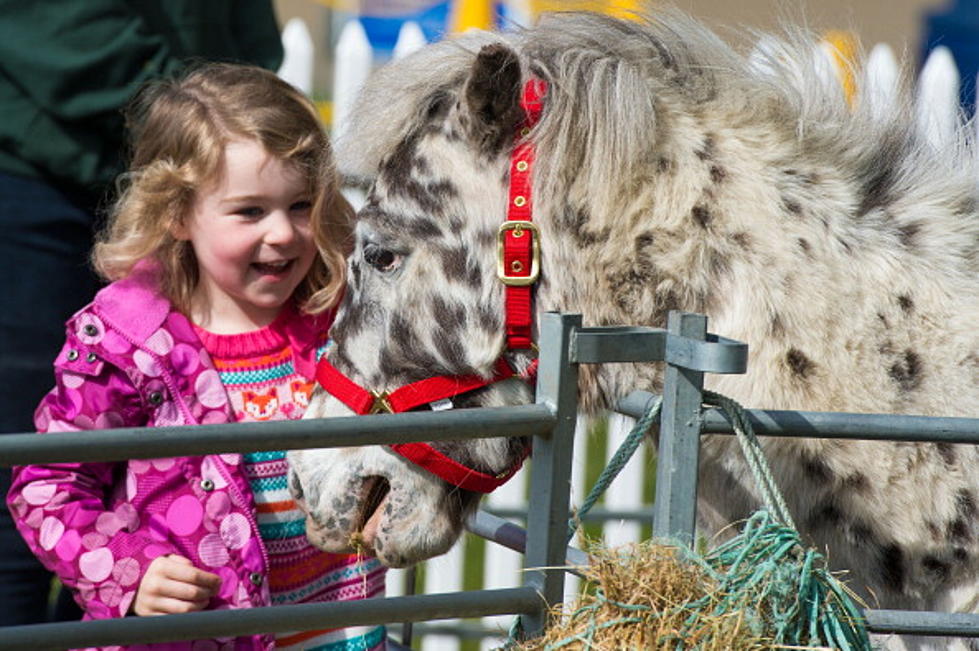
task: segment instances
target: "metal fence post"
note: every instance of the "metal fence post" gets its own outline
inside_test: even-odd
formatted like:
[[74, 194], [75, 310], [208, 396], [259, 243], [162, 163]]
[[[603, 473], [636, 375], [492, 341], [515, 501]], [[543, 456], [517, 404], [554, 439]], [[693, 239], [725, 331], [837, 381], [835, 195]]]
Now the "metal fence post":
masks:
[[581, 316], [546, 313], [541, 321], [540, 336], [540, 361], [537, 384], [537, 403], [546, 405], [556, 412], [557, 421], [550, 435], [535, 435], [531, 470], [527, 545], [524, 566], [526, 570], [524, 583], [538, 590], [545, 602], [540, 611], [523, 616], [524, 631], [531, 636], [543, 634], [548, 618], [548, 607], [563, 600], [564, 572], [561, 568], [566, 564], [567, 529], [572, 453], [577, 411], [577, 365], [570, 362], [570, 345], [574, 330], [581, 326]]
[[[659, 442], [653, 533], [655, 537], [671, 538], [690, 545], [694, 540], [702, 397], [704, 373], [668, 363], [665, 373]], [[671, 311], [668, 318], [668, 332], [673, 335], [702, 341], [706, 339], [706, 317], [703, 315]]]

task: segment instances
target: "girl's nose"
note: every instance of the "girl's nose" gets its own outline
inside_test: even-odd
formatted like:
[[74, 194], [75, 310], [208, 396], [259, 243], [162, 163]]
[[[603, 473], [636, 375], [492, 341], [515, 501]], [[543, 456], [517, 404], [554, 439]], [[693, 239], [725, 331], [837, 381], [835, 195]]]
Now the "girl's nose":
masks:
[[296, 235], [296, 227], [285, 212], [277, 210], [270, 214], [266, 218], [267, 228], [265, 241], [270, 244], [281, 245], [291, 243]]

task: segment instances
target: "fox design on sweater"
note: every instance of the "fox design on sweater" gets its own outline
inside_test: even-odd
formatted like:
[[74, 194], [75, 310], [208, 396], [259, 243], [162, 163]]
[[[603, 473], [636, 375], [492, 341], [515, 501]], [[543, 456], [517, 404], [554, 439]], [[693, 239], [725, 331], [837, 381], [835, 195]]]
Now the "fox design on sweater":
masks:
[[300, 380], [295, 380], [290, 383], [290, 388], [292, 395], [292, 401], [297, 405], [305, 409], [309, 404], [315, 382], [308, 382]]
[[255, 419], [259, 421], [265, 421], [270, 419], [275, 415], [279, 408], [278, 394], [274, 387], [262, 395], [252, 391], [245, 391], [242, 395], [244, 403], [244, 410]]

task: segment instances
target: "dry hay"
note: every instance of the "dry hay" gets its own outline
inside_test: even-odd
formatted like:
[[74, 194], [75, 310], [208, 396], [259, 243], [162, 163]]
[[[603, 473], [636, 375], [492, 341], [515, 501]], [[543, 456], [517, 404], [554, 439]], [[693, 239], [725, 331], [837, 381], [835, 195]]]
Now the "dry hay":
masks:
[[577, 603], [569, 606], [559, 605], [553, 612], [553, 623], [544, 636], [524, 643], [520, 648], [529, 651], [593, 649], [599, 651], [650, 649], [674, 650], [681, 639], [687, 648], [724, 651], [732, 649], [771, 649], [770, 639], [753, 631], [742, 609], [721, 615], [712, 614], [723, 600], [716, 583], [703, 568], [682, 558], [677, 547], [647, 541], [612, 549], [595, 546], [591, 552], [591, 565], [584, 571], [588, 582]]
[[833, 647], [779, 644], [766, 607], [768, 587], [760, 583], [752, 590], [738, 590], [736, 594], [725, 593], [717, 576], [708, 565], [689, 552], [670, 545], [647, 541], [611, 549], [593, 544], [590, 554], [591, 565], [584, 570], [587, 583], [576, 604], [557, 606], [553, 612], [552, 624], [544, 636], [521, 643], [518, 647], [525, 651], [578, 650], [611, 651], [696, 649], [706, 651], [781, 649], [827, 650]]

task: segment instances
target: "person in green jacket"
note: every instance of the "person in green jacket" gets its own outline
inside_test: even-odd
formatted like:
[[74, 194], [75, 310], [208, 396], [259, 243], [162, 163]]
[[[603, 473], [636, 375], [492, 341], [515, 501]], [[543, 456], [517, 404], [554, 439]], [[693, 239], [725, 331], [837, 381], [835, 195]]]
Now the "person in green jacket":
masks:
[[[224, 61], [250, 63], [274, 70], [282, 63], [282, 45], [272, 0], [0, 0], [0, 251], [0, 276], [5, 280], [0, 296], [0, 433], [32, 431], [32, 410], [51, 384], [51, 366], [64, 338], [61, 325], [77, 307], [88, 302], [99, 286], [87, 263], [102, 206], [110, 205], [114, 179], [125, 167], [123, 108], [147, 81], [176, 73], [196, 61]], [[70, 599], [59, 599], [59, 612], [48, 614], [51, 577], [25, 546], [5, 509], [0, 509], [0, 627], [77, 616]], [[0, 467], [0, 495], [9, 489], [10, 468]]]

